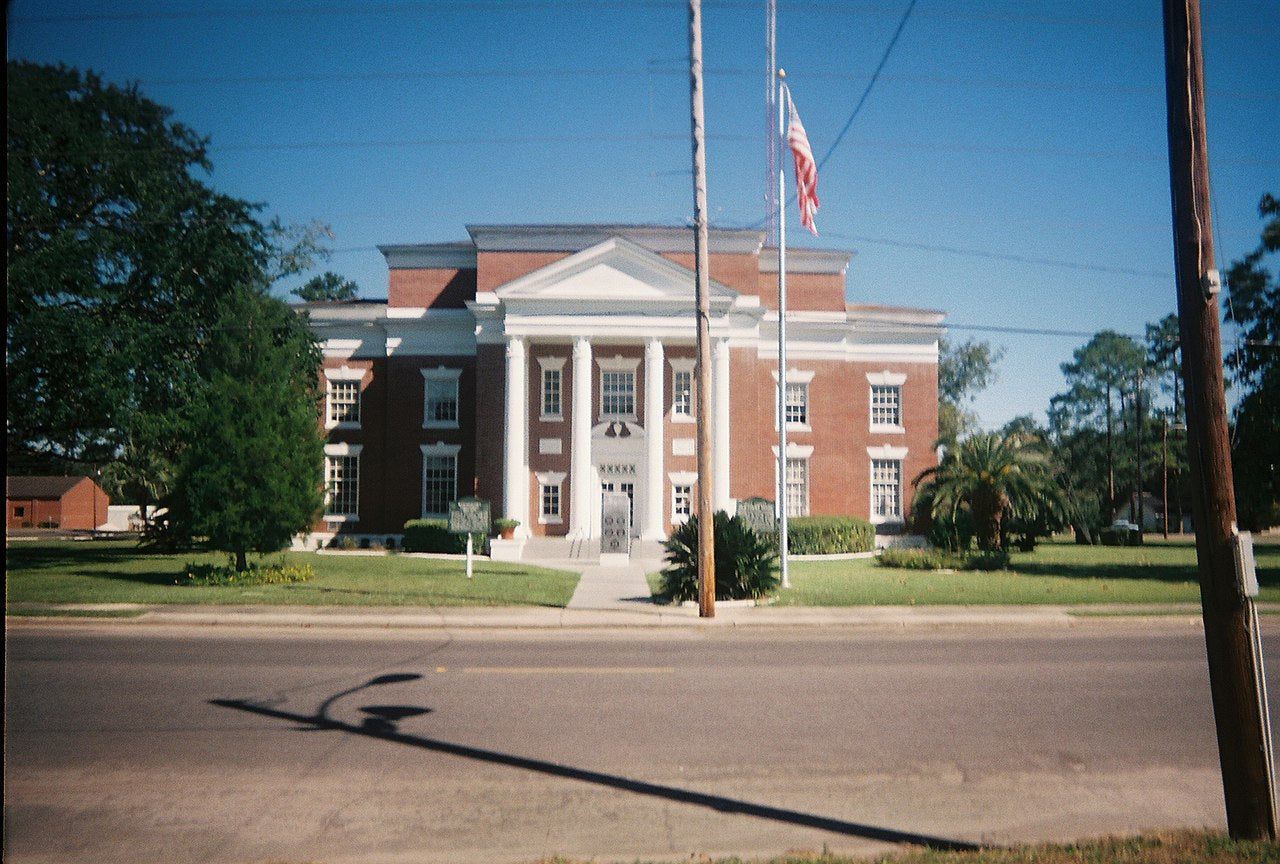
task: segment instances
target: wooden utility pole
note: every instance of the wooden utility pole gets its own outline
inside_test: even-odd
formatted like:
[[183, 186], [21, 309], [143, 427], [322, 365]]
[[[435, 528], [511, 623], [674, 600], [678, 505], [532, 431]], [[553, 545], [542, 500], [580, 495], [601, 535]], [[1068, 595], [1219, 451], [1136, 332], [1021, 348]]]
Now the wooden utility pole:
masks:
[[1194, 488], [1193, 511], [1206, 643], [1229, 833], [1236, 839], [1276, 840], [1276, 813], [1270, 738], [1255, 607], [1238, 582], [1233, 552], [1236, 528], [1219, 321], [1220, 277], [1215, 267], [1212, 233], [1199, 0], [1164, 0], [1164, 16], [1170, 177], [1175, 246], [1175, 260], [1188, 437], [1188, 458]]
[[697, 497], [699, 617], [715, 617], [715, 575], [713, 489], [713, 462], [711, 428], [711, 364], [708, 238], [702, 48], [700, 0], [690, 0], [690, 38], [692, 145], [694, 189], [695, 253], [695, 289], [697, 309], [697, 446], [698, 493]]

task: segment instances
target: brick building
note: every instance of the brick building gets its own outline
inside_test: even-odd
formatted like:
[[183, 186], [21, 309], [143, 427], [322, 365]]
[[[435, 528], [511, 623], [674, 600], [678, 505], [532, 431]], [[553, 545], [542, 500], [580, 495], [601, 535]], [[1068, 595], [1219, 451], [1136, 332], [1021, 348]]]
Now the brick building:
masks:
[[104, 491], [90, 478], [69, 476], [6, 476], [7, 530], [37, 527], [70, 530], [94, 530], [108, 521], [110, 500]]
[[[321, 532], [377, 537], [398, 535], [406, 519], [445, 515], [450, 501], [474, 493], [491, 501], [494, 514], [519, 519], [521, 535], [597, 537], [604, 488], [631, 494], [635, 535], [658, 540], [687, 517], [696, 498], [693, 235], [688, 228], [600, 225], [509, 226], [470, 226], [468, 242], [380, 246], [389, 266], [388, 300], [304, 304], [324, 349], [327, 505]], [[845, 514], [868, 518], [890, 533], [900, 529], [910, 505], [910, 479], [935, 461], [938, 347], [943, 313], [919, 309], [845, 304], [845, 279], [850, 253], [788, 249], [787, 490], [790, 515]], [[714, 502], [731, 513], [736, 499], [777, 497], [777, 254], [756, 230], [711, 230], [710, 241]]]

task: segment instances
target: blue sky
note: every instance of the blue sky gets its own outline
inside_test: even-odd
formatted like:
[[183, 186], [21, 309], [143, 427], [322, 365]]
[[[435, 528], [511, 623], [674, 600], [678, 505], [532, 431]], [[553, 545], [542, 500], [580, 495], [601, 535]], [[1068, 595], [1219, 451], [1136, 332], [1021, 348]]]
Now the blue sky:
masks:
[[[139, 81], [144, 93], [211, 140], [212, 184], [222, 192], [260, 202], [287, 224], [318, 220], [332, 227], [334, 254], [323, 266], [358, 281], [365, 296], [386, 296], [387, 270], [375, 244], [461, 240], [469, 223], [582, 222], [691, 223], [687, 5], [679, 0], [574, 0], [297, 2], [14, 0], [8, 4], [7, 57], [96, 69], [112, 82]], [[908, 7], [908, 0], [778, 0], [778, 54], [819, 160], [831, 151], [819, 174], [819, 238], [799, 234], [793, 208], [789, 235], [797, 244], [855, 251], [848, 275], [848, 300], [945, 309], [954, 339], [981, 338], [1005, 349], [998, 380], [974, 405], [986, 427], [1029, 413], [1042, 420], [1050, 396], [1064, 389], [1059, 367], [1087, 337], [1014, 332], [1051, 330], [1087, 334], [1108, 328], [1135, 335], [1174, 309], [1161, 20], [1158, 0], [1011, 2], [1007, 0], [918, 0], [866, 103], [832, 151]], [[1220, 267], [1256, 247], [1261, 226], [1256, 208], [1262, 192], [1280, 193], [1280, 4], [1273, 0], [1206, 0], [1203, 11], [1215, 230]], [[763, 0], [704, 0], [709, 210], [714, 226], [757, 226], [765, 215], [765, 5]]]

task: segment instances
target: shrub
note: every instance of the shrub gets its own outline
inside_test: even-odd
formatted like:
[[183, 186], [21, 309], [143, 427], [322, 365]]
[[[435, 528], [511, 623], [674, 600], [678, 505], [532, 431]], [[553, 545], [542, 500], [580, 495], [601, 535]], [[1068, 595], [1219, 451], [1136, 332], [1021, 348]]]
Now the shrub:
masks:
[[985, 571], [1005, 569], [1010, 561], [1008, 554], [1002, 551], [980, 552], [955, 552], [939, 549], [911, 549], [889, 548], [882, 551], [877, 559], [880, 566], [905, 569], [926, 570], [978, 570]]
[[1098, 532], [1103, 546], [1130, 546], [1141, 545], [1143, 541], [1141, 532], [1125, 528], [1107, 527]]
[[[449, 533], [447, 520], [439, 519], [416, 519], [405, 522], [402, 544], [402, 551], [407, 552], [461, 554], [466, 552], [466, 535]], [[482, 533], [473, 534], [473, 550], [478, 554], [483, 554], [487, 547], [487, 538]]]
[[247, 570], [239, 571], [231, 564], [224, 566], [209, 564], [200, 565], [188, 564], [184, 569], [184, 575], [175, 581], [176, 585], [193, 586], [222, 586], [290, 584], [309, 581], [315, 578], [316, 574], [312, 565], [278, 565], [262, 566], [250, 564]]
[[[714, 517], [715, 569], [716, 600], [762, 598], [776, 588], [778, 582], [775, 572], [777, 553], [775, 541], [751, 531], [741, 520], [719, 510]], [[676, 602], [698, 599], [697, 551], [698, 547], [698, 530], [696, 516], [692, 516], [672, 533], [665, 544], [668, 567], [662, 571], [662, 595]]]
[[874, 527], [865, 520], [853, 517], [825, 516], [811, 516], [788, 519], [789, 553], [798, 555], [811, 554], [829, 554], [867, 552], [874, 550], [875, 536]]

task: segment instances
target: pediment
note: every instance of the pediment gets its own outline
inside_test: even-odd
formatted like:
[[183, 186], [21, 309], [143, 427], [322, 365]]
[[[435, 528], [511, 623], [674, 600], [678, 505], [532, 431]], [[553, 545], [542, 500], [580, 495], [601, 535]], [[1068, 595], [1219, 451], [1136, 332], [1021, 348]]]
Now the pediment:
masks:
[[[612, 303], [693, 302], [695, 276], [693, 271], [623, 238], [614, 237], [499, 286], [495, 292], [502, 301], [538, 300]], [[724, 285], [713, 281], [710, 285], [712, 299], [732, 300], [738, 293]]]

